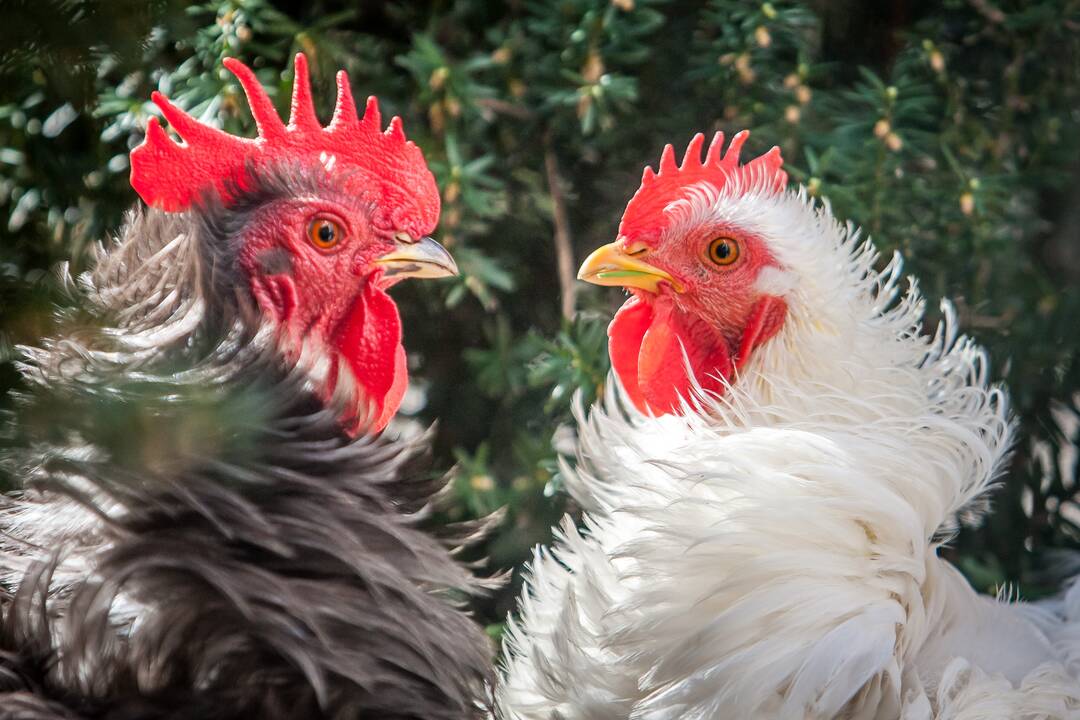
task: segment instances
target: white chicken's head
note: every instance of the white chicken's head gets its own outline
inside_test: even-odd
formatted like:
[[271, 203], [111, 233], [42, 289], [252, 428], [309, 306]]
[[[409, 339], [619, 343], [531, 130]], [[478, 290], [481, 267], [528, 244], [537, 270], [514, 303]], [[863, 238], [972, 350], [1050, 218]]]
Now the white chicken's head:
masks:
[[671, 145], [665, 147], [657, 173], [647, 166], [640, 186], [623, 215], [616, 241], [593, 252], [580, 268], [579, 278], [596, 284], [625, 287], [632, 294], [609, 325], [609, 350], [613, 367], [629, 397], [642, 412], [654, 414], [677, 413], [695, 385], [719, 395], [758, 350], [784, 328], [801, 293], [838, 256], [822, 245], [821, 235], [836, 235], [836, 222], [793, 191], [786, 191], [787, 181], [778, 147], [744, 165], [739, 163], [739, 152], [749, 133], [736, 134], [722, 156], [723, 134], [717, 133], [702, 159], [703, 135], [693, 137], [680, 166]]

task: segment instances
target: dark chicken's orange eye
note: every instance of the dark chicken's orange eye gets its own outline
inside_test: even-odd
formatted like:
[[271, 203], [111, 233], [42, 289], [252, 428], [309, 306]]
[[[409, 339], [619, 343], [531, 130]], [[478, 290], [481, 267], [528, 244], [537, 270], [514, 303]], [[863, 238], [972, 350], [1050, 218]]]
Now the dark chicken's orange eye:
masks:
[[715, 239], [710, 243], [708, 251], [709, 257], [716, 265], [727, 266], [732, 264], [739, 258], [740, 250], [738, 242], [732, 238], [728, 237], [720, 237]]
[[343, 238], [344, 233], [340, 225], [335, 221], [325, 218], [316, 218], [309, 224], [308, 231], [308, 238], [313, 245], [321, 250], [330, 250], [337, 246]]

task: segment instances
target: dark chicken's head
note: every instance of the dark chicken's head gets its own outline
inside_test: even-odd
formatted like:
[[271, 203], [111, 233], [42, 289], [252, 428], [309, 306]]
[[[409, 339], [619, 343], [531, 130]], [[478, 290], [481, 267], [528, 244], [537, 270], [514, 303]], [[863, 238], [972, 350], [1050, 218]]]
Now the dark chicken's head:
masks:
[[739, 153], [748, 133], [736, 134], [722, 157], [723, 134], [717, 133], [702, 160], [704, 137], [699, 134], [690, 142], [681, 165], [677, 164], [672, 146], [665, 146], [657, 173], [646, 166], [640, 187], [625, 209], [616, 241], [593, 252], [580, 269], [579, 278], [598, 284], [625, 287], [633, 294], [616, 315], [609, 328], [609, 350], [613, 368], [631, 400], [643, 412], [657, 414], [677, 412], [695, 382], [705, 390], [722, 394], [726, 382], [747, 362], [756, 348], [776, 334], [784, 323], [787, 307], [776, 280], [786, 274], [766, 234], [756, 229], [787, 182], [778, 148], [746, 164], [739, 164]]
[[331, 357], [321, 391], [329, 399], [347, 372], [352, 375], [356, 406], [342, 422], [350, 433], [382, 430], [398, 408], [406, 387], [407, 374], [399, 314], [386, 289], [405, 277], [434, 277], [457, 274], [452, 256], [427, 235], [435, 228], [441, 208], [438, 189], [419, 148], [407, 140], [397, 116], [383, 132], [376, 98], [369, 98], [363, 118], [358, 117], [345, 72], [337, 75], [338, 96], [332, 121], [324, 128], [315, 116], [305, 55], [295, 57], [295, 74], [290, 124], [284, 125], [252, 70], [233, 58], [224, 64], [240, 80], [259, 131], [255, 139], [236, 137], [198, 122], [156, 92], [152, 98], [183, 142], [170, 139], [155, 118], [150, 120], [145, 141], [131, 153], [131, 183], [147, 204], [168, 212], [200, 212], [212, 203], [243, 211], [244, 224], [219, 240], [233, 250], [229, 256], [268, 323], [272, 323], [290, 352], [304, 344], [325, 348]]

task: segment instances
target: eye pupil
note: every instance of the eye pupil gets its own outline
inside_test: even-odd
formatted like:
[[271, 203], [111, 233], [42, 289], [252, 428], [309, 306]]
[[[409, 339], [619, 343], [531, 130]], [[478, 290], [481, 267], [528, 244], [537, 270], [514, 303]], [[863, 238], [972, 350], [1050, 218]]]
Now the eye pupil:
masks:
[[729, 244], [724, 242], [718, 246], [716, 252], [717, 256], [720, 260], [726, 259], [730, 256], [731, 252], [731, 248]]
[[333, 227], [328, 223], [324, 222], [320, 224], [318, 231], [318, 238], [323, 244], [328, 244], [334, 240], [335, 232]]

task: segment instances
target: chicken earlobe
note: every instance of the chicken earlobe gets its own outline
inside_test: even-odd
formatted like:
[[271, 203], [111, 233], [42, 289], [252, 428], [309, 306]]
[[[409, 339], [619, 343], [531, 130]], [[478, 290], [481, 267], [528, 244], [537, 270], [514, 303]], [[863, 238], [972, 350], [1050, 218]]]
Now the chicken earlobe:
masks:
[[295, 284], [289, 276], [282, 273], [268, 275], [264, 275], [253, 278], [251, 283], [252, 293], [265, 315], [272, 318], [279, 327], [286, 327], [293, 316], [299, 304]]
[[754, 350], [777, 334], [782, 327], [787, 313], [787, 304], [785, 300], [775, 296], [767, 295], [756, 301], [752, 308], [742, 335], [734, 363], [736, 369], [742, 369], [750, 359]]

